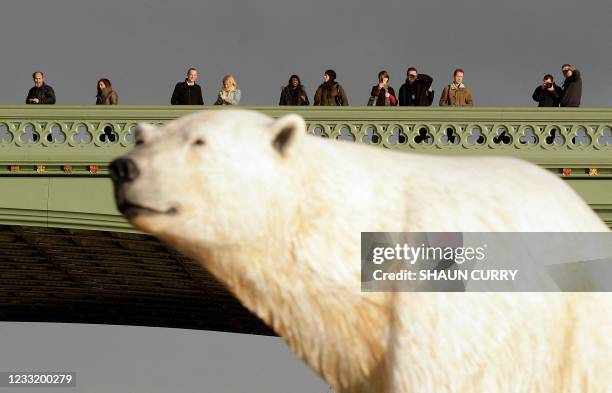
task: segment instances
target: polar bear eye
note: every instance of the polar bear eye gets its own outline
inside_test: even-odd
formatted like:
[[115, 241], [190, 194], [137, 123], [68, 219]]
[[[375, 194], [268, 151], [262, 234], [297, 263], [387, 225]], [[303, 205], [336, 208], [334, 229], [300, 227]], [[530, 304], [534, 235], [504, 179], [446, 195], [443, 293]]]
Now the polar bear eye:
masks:
[[197, 139], [193, 141], [193, 145], [197, 146], [201, 146], [205, 145], [205, 143], [204, 139], [200, 138]]

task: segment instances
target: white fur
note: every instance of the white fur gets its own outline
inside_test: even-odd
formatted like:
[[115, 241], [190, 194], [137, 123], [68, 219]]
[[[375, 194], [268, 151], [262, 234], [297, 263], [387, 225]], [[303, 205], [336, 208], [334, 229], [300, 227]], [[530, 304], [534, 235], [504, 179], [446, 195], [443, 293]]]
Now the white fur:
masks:
[[[612, 391], [612, 298], [609, 294], [547, 293], [364, 293], [360, 291], [360, 232], [495, 231], [608, 231], [607, 227], [567, 184], [548, 172], [526, 162], [505, 158], [453, 158], [393, 152], [346, 142], [332, 142], [305, 135], [305, 123], [299, 116], [291, 115], [275, 121], [265, 115], [243, 110], [204, 111], [169, 123], [159, 132], [142, 130], [143, 144], [128, 155], [139, 165], [141, 176], [125, 187], [126, 196], [135, 203], [164, 210], [171, 206], [179, 207], [177, 215], [144, 215], [133, 218], [131, 222], [201, 262], [248, 308], [276, 330], [298, 354], [339, 392], [453, 393], [458, 392], [587, 392], [608, 393]], [[281, 151], [274, 149], [274, 139], [287, 128], [295, 130]], [[205, 145], [191, 143], [201, 137]]]

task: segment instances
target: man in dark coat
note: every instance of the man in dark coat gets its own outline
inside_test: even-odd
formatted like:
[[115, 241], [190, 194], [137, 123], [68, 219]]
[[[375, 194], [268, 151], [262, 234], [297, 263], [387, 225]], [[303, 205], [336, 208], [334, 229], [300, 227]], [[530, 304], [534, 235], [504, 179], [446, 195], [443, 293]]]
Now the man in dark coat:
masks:
[[538, 107], [559, 107], [561, 100], [563, 96], [563, 92], [562, 88], [554, 83], [553, 75], [548, 74], [543, 77], [543, 84], [537, 87], [534, 91], [532, 97], [534, 101], [538, 102]]
[[580, 106], [582, 91], [582, 80], [580, 71], [576, 69], [570, 64], [564, 64], [562, 67], [562, 71], [565, 77], [563, 85], [563, 96], [561, 100], [561, 107], [578, 107]]
[[432, 88], [433, 79], [429, 76], [425, 74], [418, 74], [417, 69], [411, 66], [407, 71], [407, 77], [406, 82], [401, 87], [399, 91], [399, 106], [431, 106], [434, 98], [434, 92]]
[[44, 82], [44, 73], [40, 71], [35, 71], [32, 75], [34, 82], [34, 86], [29, 91], [26, 100], [26, 104], [55, 104], [56, 100], [55, 94], [53, 88]]
[[189, 68], [187, 72], [187, 77], [184, 82], [180, 82], [176, 84], [171, 98], [171, 105], [203, 105], [203, 101], [201, 87], [196, 82], [198, 75], [197, 69], [193, 68]]

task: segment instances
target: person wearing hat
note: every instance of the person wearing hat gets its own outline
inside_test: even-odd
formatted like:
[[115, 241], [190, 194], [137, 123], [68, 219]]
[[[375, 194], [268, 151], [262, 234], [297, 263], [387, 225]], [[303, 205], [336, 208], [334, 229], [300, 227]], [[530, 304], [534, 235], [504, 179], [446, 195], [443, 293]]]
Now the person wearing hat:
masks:
[[344, 90], [340, 84], [335, 81], [336, 77], [336, 72], [330, 69], [325, 71], [323, 78], [324, 82], [317, 89], [314, 98], [314, 106], [348, 106], [348, 98]]

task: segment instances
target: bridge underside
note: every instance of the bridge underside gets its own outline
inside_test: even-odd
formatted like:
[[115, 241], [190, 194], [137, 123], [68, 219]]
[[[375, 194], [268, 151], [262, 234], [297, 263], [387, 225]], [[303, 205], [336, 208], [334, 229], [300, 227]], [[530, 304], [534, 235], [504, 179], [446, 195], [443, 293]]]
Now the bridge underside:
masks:
[[203, 268], [191, 260], [169, 249], [152, 237], [139, 234], [84, 230], [0, 225], [0, 321], [89, 323], [170, 327], [268, 335], [274, 334], [266, 325], [240, 305], [234, 297]]

